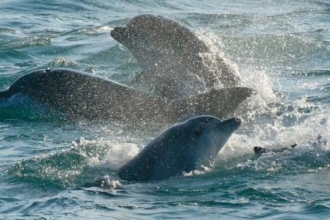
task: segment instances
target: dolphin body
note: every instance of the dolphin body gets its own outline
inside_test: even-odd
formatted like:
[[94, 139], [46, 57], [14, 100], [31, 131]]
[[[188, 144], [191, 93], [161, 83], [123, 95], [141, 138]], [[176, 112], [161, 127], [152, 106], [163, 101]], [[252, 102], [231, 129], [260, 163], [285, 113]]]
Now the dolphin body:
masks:
[[198, 116], [175, 125], [166, 130], [149, 143], [142, 151], [118, 170], [118, 175], [121, 179], [129, 181], [150, 181], [166, 179], [171, 177], [180, 176], [184, 173], [188, 173], [194, 170], [199, 170], [212, 165], [218, 153], [235, 130], [239, 127], [241, 123], [240, 119], [234, 118], [222, 121], [216, 117], [210, 116]]
[[242, 87], [240, 88], [231, 88], [216, 90], [212, 90], [207, 93], [189, 96], [184, 99], [178, 100], [170, 100], [154, 96], [118, 83], [113, 81], [90, 75], [79, 71], [64, 69], [55, 69], [51, 70], [44, 70], [32, 72], [23, 76], [18, 79], [5, 91], [0, 91], [0, 102], [14, 97], [20, 94], [27, 96], [38, 103], [45, 105], [52, 111], [61, 113], [65, 119], [71, 119], [108, 120], [125, 121], [133, 123], [146, 122], [177, 122], [187, 117], [205, 114], [210, 114], [219, 117], [226, 117], [233, 113], [234, 109], [244, 100], [253, 93], [252, 89]]

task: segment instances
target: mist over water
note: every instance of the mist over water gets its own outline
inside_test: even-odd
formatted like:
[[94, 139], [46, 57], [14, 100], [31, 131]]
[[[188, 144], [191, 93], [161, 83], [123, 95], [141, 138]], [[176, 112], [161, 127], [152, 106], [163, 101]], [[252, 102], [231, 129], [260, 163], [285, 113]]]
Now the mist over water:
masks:
[[[119, 180], [115, 170], [136, 154], [170, 124], [143, 124], [136, 126], [107, 121], [97, 122], [80, 121], [76, 122], [62, 121], [43, 113], [42, 107], [30, 109], [32, 103], [25, 97], [17, 97], [16, 106], [9, 103], [0, 104], [0, 219], [29, 219], [52, 218], [56, 219], [107, 218], [125, 219], [184, 218], [198, 218], [225, 219], [232, 218], [325, 219], [329, 214], [329, 131], [330, 35], [329, 4], [325, 1], [221, 1], [217, 2], [187, 1], [58, 1], [53, 2], [33, 0], [6, 0], [0, 2], [0, 89], [4, 90], [19, 77], [32, 71], [47, 68], [72, 68], [128, 84], [141, 69], [132, 54], [124, 46], [117, 43], [109, 34], [114, 27], [126, 25], [133, 16], [147, 13], [171, 18], [186, 26], [223, 58], [238, 72], [242, 79], [241, 85], [257, 90], [257, 94], [246, 100], [233, 115], [243, 120], [241, 128], [235, 132], [217, 158], [214, 167], [201, 173], [188, 174], [184, 177], [149, 183], [129, 183]], [[254, 145], [270, 149], [278, 149], [298, 144], [293, 150], [276, 153], [269, 152], [258, 157], [253, 152]], [[102, 187], [96, 186], [94, 182], [103, 178]], [[207, 58], [212, 62], [212, 53]]]

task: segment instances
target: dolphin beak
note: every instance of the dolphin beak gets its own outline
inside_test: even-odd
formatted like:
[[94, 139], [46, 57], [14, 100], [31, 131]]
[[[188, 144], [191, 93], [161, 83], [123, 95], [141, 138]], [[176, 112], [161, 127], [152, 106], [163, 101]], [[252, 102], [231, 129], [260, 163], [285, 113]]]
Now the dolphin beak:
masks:
[[242, 119], [236, 118], [232, 118], [232, 120], [238, 124], [239, 125], [240, 125], [242, 121], [240, 120]]
[[225, 120], [220, 123], [219, 124], [217, 127], [222, 128], [225, 126], [229, 128], [230, 126], [230, 129], [228, 130], [235, 131], [241, 124], [241, 119], [237, 118], [231, 118], [226, 120]]
[[126, 30], [126, 28], [124, 27], [116, 27], [112, 30], [111, 30], [110, 34], [114, 39], [120, 43], [125, 42], [123, 41], [127, 40], [128, 36]]

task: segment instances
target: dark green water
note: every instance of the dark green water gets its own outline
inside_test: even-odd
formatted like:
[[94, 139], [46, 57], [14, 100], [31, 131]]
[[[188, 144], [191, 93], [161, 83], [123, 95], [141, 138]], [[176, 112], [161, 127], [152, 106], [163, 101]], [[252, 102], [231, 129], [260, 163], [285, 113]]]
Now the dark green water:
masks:
[[[62, 121], [44, 113], [42, 108], [32, 109], [29, 100], [13, 106], [3, 102], [0, 108], [0, 219], [197, 219], [327, 219], [330, 215], [329, 131], [330, 127], [329, 99], [330, 69], [330, 3], [326, 1], [270, 1], [93, 1], [89, 0], [77, 1], [1, 0], [0, 8], [0, 90], [4, 89], [20, 76], [34, 70], [59, 67], [76, 69], [124, 83], [128, 83], [140, 69], [137, 62], [127, 49], [117, 43], [109, 34], [113, 27], [127, 24], [132, 17], [146, 13], [165, 16], [183, 23], [221, 53], [241, 74], [244, 86], [251, 87], [258, 91], [258, 95], [247, 100], [235, 114], [243, 120], [243, 124], [219, 154], [214, 168], [206, 172], [162, 181], [146, 183], [127, 183], [119, 180], [115, 173], [116, 169], [135, 154], [147, 143], [168, 125], [143, 125], [138, 127], [112, 122]], [[253, 147], [257, 145], [275, 149], [292, 145], [297, 142], [297, 146], [293, 151], [274, 154], [270, 153], [257, 158], [253, 155]], [[108, 175], [102, 187], [91, 186], [94, 180]]]

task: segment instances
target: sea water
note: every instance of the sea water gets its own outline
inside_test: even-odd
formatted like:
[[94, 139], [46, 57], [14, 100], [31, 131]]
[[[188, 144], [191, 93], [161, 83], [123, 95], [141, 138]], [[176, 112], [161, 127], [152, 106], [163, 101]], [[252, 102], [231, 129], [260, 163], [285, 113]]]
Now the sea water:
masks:
[[[213, 168], [201, 173], [188, 174], [184, 177], [148, 183], [129, 183], [119, 180], [115, 173], [117, 168], [138, 153], [143, 146], [169, 125], [145, 124], [138, 127], [111, 121], [93, 122], [85, 121], [69, 122], [36, 116], [42, 109], [35, 111], [30, 108], [32, 100], [25, 99], [9, 107], [5, 102], [0, 108], [0, 219], [215, 219], [330, 219], [330, 151], [328, 142], [330, 122], [330, 2], [325, 0], [302, 0], [200, 1], [98, 0], [55, 0], [1, 0], [0, 5], [0, 89], [4, 90], [19, 77], [32, 71], [47, 68], [72, 68], [128, 84], [141, 69], [132, 54], [123, 46], [117, 43], [109, 34], [114, 27], [126, 25], [132, 17], [142, 14], [161, 15], [175, 20], [186, 26], [207, 43], [239, 72], [243, 80], [242, 85], [256, 90], [257, 94], [244, 102], [234, 114], [243, 120], [241, 127], [230, 139], [218, 156]], [[298, 144], [293, 150], [276, 153], [267, 153], [257, 157], [252, 150], [255, 145], [270, 149], [289, 147], [294, 144]], [[101, 186], [93, 185], [94, 180], [104, 178]]]

